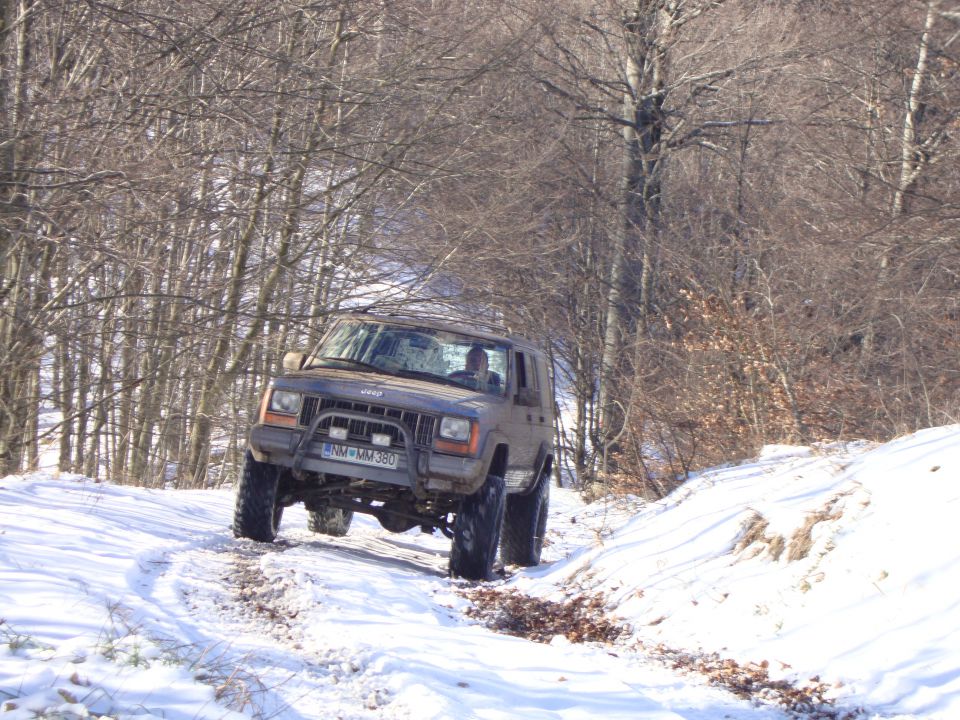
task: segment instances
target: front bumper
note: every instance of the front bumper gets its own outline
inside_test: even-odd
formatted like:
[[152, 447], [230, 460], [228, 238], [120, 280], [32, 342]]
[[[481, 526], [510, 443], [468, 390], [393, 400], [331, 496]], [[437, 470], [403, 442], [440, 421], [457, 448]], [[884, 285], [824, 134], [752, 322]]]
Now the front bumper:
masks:
[[[335, 441], [315, 433], [323, 420], [335, 417], [366, 420], [371, 419], [364, 414], [343, 410], [329, 410], [317, 414], [306, 429], [256, 424], [250, 432], [249, 446], [256, 460], [289, 468], [297, 478], [310, 474], [343, 476], [411, 488], [418, 498], [433, 492], [470, 494], [476, 491], [484, 481], [486, 464], [483, 458], [462, 457], [437, 453], [430, 449], [415, 447], [410, 429], [401, 421], [377, 416], [376, 422], [396, 426], [404, 447], [385, 448], [353, 440]], [[388, 450], [398, 454], [396, 469], [361, 464], [322, 456], [324, 444], [332, 442], [352, 447], [376, 451]]]

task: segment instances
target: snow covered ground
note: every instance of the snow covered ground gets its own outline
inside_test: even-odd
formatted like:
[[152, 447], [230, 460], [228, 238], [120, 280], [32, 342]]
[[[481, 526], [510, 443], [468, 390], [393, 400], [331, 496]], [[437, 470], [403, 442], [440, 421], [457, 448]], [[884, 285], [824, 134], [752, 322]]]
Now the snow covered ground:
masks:
[[186, 720], [229, 717], [300, 718], [524, 718], [777, 719], [796, 717], [770, 704], [751, 703], [709, 683], [709, 676], [668, 667], [659, 659], [681, 650], [688, 659], [713, 655], [758, 667], [798, 685], [820, 683], [837, 709], [865, 718], [960, 718], [960, 545], [955, 534], [960, 511], [960, 425], [928, 430], [881, 446], [775, 447], [750, 462], [705, 472], [657, 504], [613, 500], [584, 506], [573, 492], [554, 489], [545, 564], [483, 585], [561, 602], [581, 594], [603, 593], [611, 616], [631, 627], [616, 644], [539, 643], [493, 632], [471, 616], [464, 592], [474, 585], [445, 577], [448, 540], [438, 536], [384, 533], [372, 519], [357, 517], [349, 537], [336, 539], [310, 534], [302, 508], [287, 509], [279, 542], [269, 547], [231, 537], [232, 498], [229, 491], [163, 491], [103, 485], [87, 478], [40, 473], [0, 479], [0, 716], [5, 720], [107, 716]]

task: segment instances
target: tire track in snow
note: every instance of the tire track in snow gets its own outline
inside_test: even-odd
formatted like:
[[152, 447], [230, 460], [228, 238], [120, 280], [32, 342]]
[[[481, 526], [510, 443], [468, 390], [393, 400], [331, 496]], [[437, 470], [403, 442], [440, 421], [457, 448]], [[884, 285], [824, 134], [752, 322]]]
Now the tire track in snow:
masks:
[[[320, 642], [308, 636], [312, 627], [309, 617], [325, 604], [333, 615], [345, 601], [318, 569], [333, 564], [356, 567], [357, 574], [392, 575], [396, 573], [420, 576], [428, 587], [446, 577], [447, 553], [416, 546], [417, 538], [399, 535], [382, 536], [375, 530], [333, 538], [291, 528], [272, 545], [220, 537], [215, 541], [168, 553], [151, 569], [149, 582], [144, 584], [144, 595], [151, 603], [183, 610], [176, 619], [181, 635], [194, 643], [191, 663], [212, 655], [221, 667], [231, 666], [236, 676], [231, 682], [244, 685], [236, 694], [249, 696], [259, 715], [269, 716], [281, 708], [286, 716], [294, 705], [305, 720], [314, 717], [367, 718], [392, 716], [382, 714], [391, 697], [379, 673], [368, 667], [366, 656], [347, 636]], [[324, 702], [308, 703], [302, 691], [293, 699], [285, 685], [294, 676], [300, 689], [309, 677], [307, 694]], [[318, 602], [305, 588], [312, 583], [331, 593]], [[276, 571], [281, 566], [300, 565], [296, 574]], [[210, 674], [212, 680], [223, 680], [223, 670]], [[316, 715], [303, 707], [326, 707]], [[338, 710], [330, 716], [332, 697]], [[318, 566], [297, 556], [317, 559]]]

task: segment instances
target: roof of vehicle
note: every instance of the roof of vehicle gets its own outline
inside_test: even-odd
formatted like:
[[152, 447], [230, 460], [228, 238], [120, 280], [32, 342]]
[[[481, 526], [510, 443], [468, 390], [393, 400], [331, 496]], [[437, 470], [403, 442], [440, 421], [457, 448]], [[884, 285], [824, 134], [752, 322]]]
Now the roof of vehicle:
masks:
[[498, 343], [521, 344], [533, 348], [537, 347], [535, 343], [522, 336], [511, 334], [508, 328], [471, 319], [463, 319], [451, 317], [440, 317], [427, 315], [407, 316], [356, 312], [339, 314], [336, 318], [350, 318], [362, 321], [387, 322], [411, 326], [424, 326], [456, 333], [465, 333], [487, 341]]

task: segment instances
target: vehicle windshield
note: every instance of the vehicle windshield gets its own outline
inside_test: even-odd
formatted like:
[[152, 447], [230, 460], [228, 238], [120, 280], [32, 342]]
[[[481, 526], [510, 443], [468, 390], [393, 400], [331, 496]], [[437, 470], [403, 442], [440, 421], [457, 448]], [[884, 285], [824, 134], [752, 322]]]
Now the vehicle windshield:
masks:
[[459, 385], [488, 394], [501, 395], [505, 393], [507, 377], [507, 348], [491, 341], [433, 328], [378, 322], [341, 319], [307, 360], [310, 367], [342, 367], [365, 368], [393, 375]]

